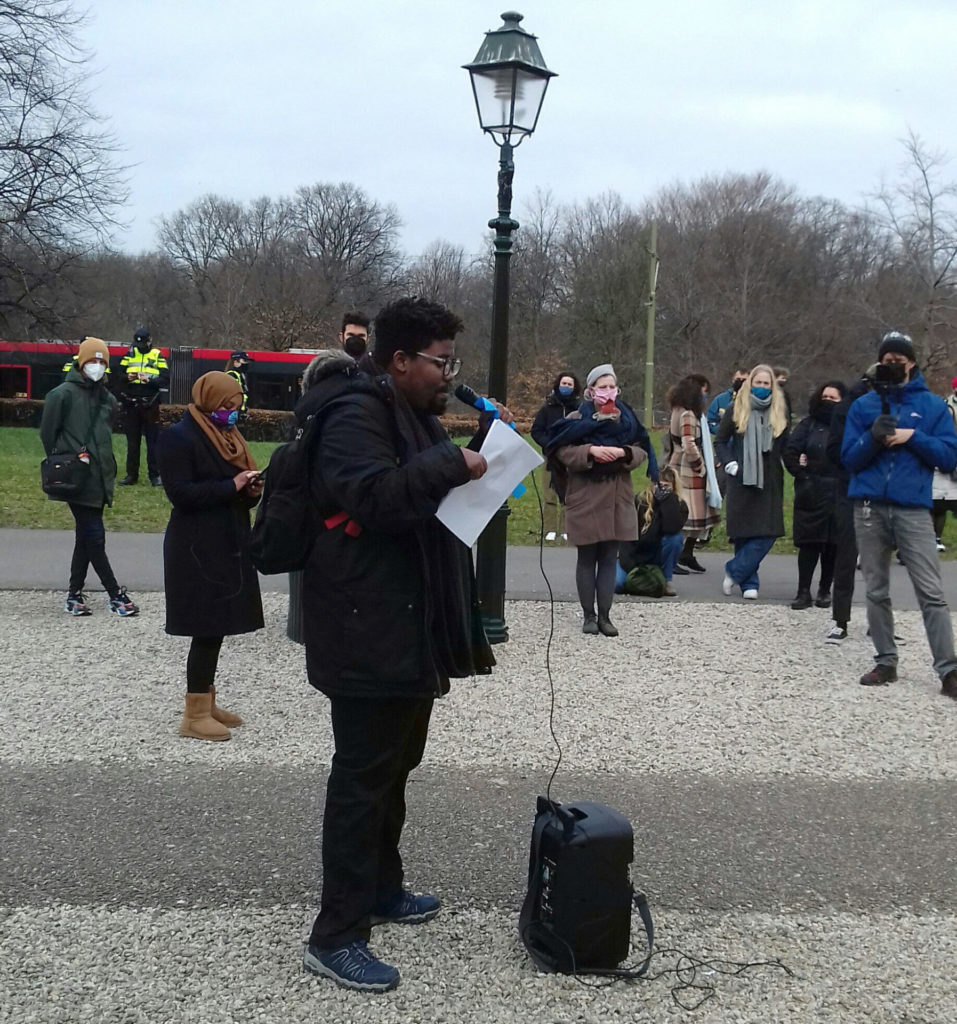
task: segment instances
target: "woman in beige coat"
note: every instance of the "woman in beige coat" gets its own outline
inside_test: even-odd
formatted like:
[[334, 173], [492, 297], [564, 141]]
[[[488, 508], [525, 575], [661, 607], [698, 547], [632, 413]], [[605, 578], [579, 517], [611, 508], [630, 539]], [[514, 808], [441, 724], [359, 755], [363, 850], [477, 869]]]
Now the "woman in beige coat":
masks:
[[[590, 635], [618, 636], [618, 630], [608, 617], [613, 599], [619, 542], [637, 540], [638, 530], [631, 471], [652, 455], [649, 437], [632, 410], [619, 400], [616, 374], [611, 364], [600, 364], [588, 373], [585, 400], [579, 410], [555, 425], [549, 437], [545, 454], [554, 456], [567, 468], [566, 526], [569, 542], [579, 547], [575, 581], [584, 615], [583, 632]], [[655, 462], [648, 464], [651, 475], [658, 476]]]

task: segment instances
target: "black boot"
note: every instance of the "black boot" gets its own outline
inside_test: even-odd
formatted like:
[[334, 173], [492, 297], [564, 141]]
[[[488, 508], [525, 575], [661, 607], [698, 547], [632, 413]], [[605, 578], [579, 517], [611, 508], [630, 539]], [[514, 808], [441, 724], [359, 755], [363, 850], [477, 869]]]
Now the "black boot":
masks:
[[831, 606], [831, 595], [830, 590], [819, 587], [816, 598], [814, 602], [815, 606], [819, 608], [826, 608]]
[[584, 614], [582, 632], [587, 635], [599, 635], [599, 626], [594, 612], [586, 612]]
[[606, 612], [599, 612], [597, 623], [597, 627], [601, 634], [607, 637], [617, 637], [620, 633], [611, 621]]
[[799, 589], [796, 596], [795, 600], [791, 602], [790, 607], [793, 610], [803, 610], [812, 607], [812, 598], [809, 590], [805, 589]]
[[137, 477], [128, 475], [121, 480], [117, 482], [119, 486], [128, 486], [137, 484]]

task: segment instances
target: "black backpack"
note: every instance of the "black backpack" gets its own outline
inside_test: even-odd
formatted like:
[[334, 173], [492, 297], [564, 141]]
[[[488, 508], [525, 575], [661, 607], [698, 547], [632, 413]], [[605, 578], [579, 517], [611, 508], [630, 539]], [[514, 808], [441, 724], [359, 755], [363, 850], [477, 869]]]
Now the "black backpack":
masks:
[[[344, 368], [340, 362], [333, 362], [311, 387], [303, 403], [309, 412], [298, 425], [291, 440], [275, 449], [263, 474], [264, 487], [251, 533], [249, 550], [252, 562], [259, 572], [266, 575], [285, 573], [301, 570], [305, 567], [316, 539], [325, 526], [324, 518], [330, 514], [317, 508], [311, 493], [311, 451], [325, 415], [336, 400], [353, 393], [369, 393], [387, 402], [388, 390], [379, 380], [360, 373], [350, 358], [351, 365]], [[334, 520], [337, 525], [344, 518], [340, 516]]]

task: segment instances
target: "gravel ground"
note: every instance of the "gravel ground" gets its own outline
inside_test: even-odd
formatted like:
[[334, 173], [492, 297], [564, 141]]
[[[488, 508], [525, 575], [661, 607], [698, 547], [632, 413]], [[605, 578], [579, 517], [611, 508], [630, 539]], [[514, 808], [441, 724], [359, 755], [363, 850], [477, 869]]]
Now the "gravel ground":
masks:
[[[621, 603], [613, 612], [622, 634], [617, 640], [582, 637], [575, 606], [556, 604], [551, 664], [556, 693], [556, 731], [564, 749], [564, 768], [586, 771], [670, 772], [687, 769], [716, 774], [810, 774], [828, 777], [957, 779], [956, 704], [940, 696], [918, 612], [900, 612], [901, 682], [885, 689], [860, 688], [856, 679], [871, 663], [872, 649], [860, 629], [839, 648], [822, 644], [824, 614], [794, 613], [781, 606]], [[73, 619], [62, 612], [61, 595], [43, 592], [0, 592], [0, 649], [8, 695], [0, 708], [0, 762], [117, 761], [229, 764], [321, 762], [332, 754], [325, 702], [305, 682], [302, 650], [284, 637], [285, 596], [265, 594], [266, 630], [225, 641], [218, 684], [222, 704], [244, 715], [248, 724], [228, 744], [205, 744], [178, 738], [187, 640], [163, 633], [163, 595], [144, 595], [140, 617], [120, 621], [100, 608], [89, 618]], [[428, 751], [429, 765], [523, 768], [551, 763], [555, 753], [547, 729], [549, 685], [544, 663], [550, 609], [547, 604], [509, 603], [510, 643], [496, 647], [499, 665], [492, 676], [456, 682], [450, 697], [437, 705]], [[69, 720], [83, 727], [63, 729], [63, 689], [68, 686]]]
[[[346, 992], [302, 972], [296, 936], [303, 909], [157, 912], [153, 910], [56, 906], [38, 910], [0, 910], [0, 1021], [21, 1024], [158, 1024], [233, 1024], [237, 1022], [450, 1022], [581, 1022], [691, 1020], [704, 1024], [767, 1024], [771, 1021], [886, 1024], [951, 1024], [957, 1015], [957, 985], [951, 968], [957, 959], [957, 917], [887, 917], [658, 914], [659, 950], [676, 947], [700, 958], [720, 957], [737, 961], [780, 959], [792, 973], [773, 967], [755, 967], [737, 977], [701, 971], [697, 982], [714, 986], [715, 995], [693, 1015], [676, 1005], [670, 993], [676, 982], [672, 975], [641, 983], [591, 988], [569, 977], [542, 974], [529, 964], [518, 941], [513, 915], [453, 907], [426, 928], [377, 928], [373, 947], [383, 958], [398, 965], [404, 978], [396, 991], [379, 997]], [[675, 966], [677, 957], [663, 951], [654, 960], [654, 970]], [[703, 990], [678, 993], [687, 1003], [702, 998]], [[937, 966], [929, 979], [928, 961]]]

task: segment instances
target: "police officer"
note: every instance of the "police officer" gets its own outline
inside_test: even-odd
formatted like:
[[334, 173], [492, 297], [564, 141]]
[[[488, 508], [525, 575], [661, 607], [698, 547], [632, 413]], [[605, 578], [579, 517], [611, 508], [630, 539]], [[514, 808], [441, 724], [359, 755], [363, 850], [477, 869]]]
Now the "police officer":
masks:
[[148, 329], [140, 326], [134, 333], [133, 342], [120, 364], [120, 399], [123, 405], [125, 431], [127, 439], [126, 477], [118, 482], [123, 486], [137, 484], [139, 472], [141, 437], [145, 434], [147, 453], [147, 469], [150, 482], [154, 487], [161, 484], [156, 458], [156, 446], [159, 430], [160, 391], [168, 388], [169, 374], [167, 362], [159, 349], [154, 347]]
[[225, 369], [226, 374], [235, 379], [240, 385], [242, 389], [242, 403], [239, 411], [241, 420], [246, 419], [249, 392], [247, 374], [247, 370], [252, 361], [248, 353], [242, 350], [235, 350], [231, 354]]

